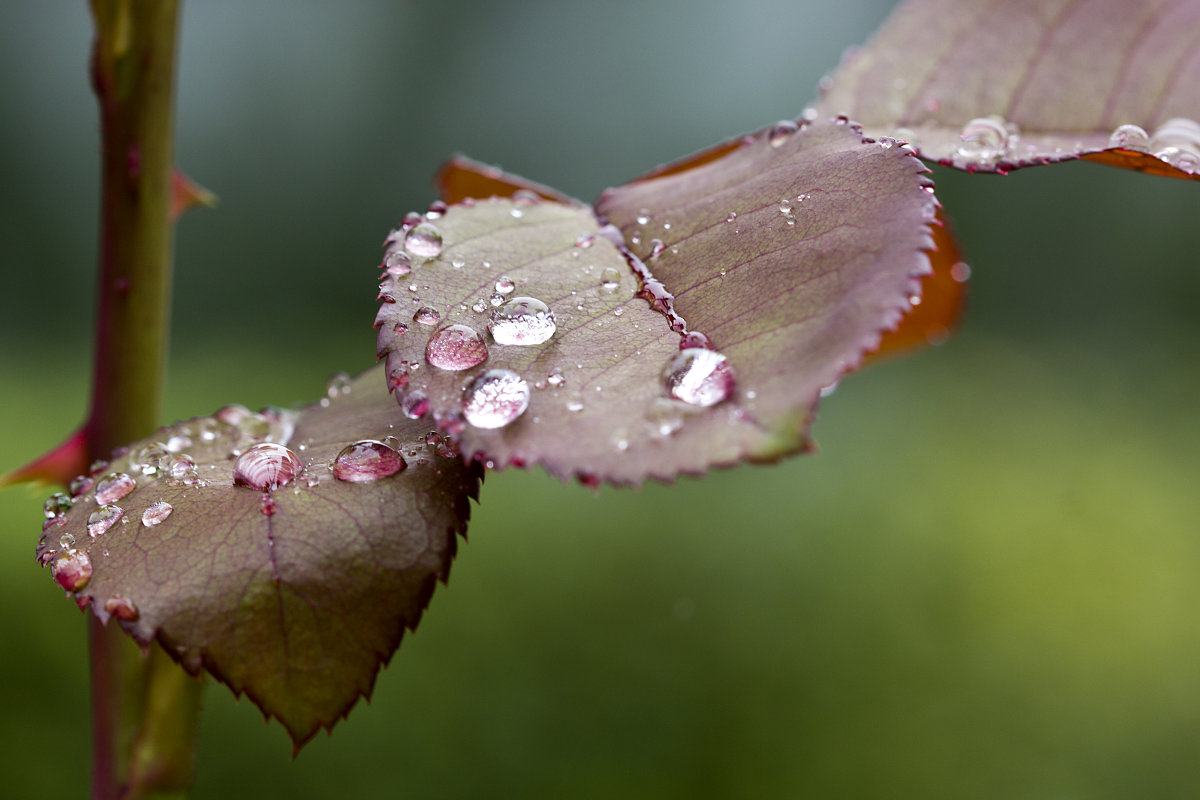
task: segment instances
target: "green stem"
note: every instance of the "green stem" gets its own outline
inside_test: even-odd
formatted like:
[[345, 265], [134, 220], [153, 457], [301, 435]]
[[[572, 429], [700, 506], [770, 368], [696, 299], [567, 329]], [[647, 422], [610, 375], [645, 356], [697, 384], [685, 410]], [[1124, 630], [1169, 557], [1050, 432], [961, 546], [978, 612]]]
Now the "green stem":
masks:
[[[102, 203], [96, 326], [91, 408], [86, 428], [89, 458], [104, 457], [115, 447], [149, 434], [160, 422], [166, 360], [171, 263], [172, 111], [178, 0], [90, 0], [96, 29], [91, 73], [101, 115]], [[145, 656], [117, 626], [105, 627], [89, 614], [93, 734], [92, 800], [182, 797], [192, 782], [201, 683], [182, 672], [158, 647]]]

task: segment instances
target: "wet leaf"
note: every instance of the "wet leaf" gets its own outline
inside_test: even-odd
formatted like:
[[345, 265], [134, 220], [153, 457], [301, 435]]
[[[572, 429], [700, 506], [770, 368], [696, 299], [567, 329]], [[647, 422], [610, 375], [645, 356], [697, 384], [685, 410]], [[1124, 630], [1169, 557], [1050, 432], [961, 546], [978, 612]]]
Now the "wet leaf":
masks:
[[[420, 227], [415, 219], [389, 237], [378, 324], [378, 349], [403, 412], [430, 417], [458, 439], [465, 455], [501, 466], [543, 464], [552, 474], [627, 483], [697, 472], [746, 459], [771, 459], [807, 448], [807, 429], [819, 392], [859, 362], [884, 331], [900, 321], [927, 270], [934, 202], [924, 168], [909, 152], [866, 142], [847, 126], [827, 122], [775, 140], [768, 131], [746, 138], [720, 159], [608, 192], [596, 207], [624, 230], [603, 229], [587, 210], [533, 199], [466, 202], [423, 224], [437, 226], [442, 241], [438, 254], [420, 257], [406, 244]], [[554, 330], [543, 342], [538, 315], [527, 314], [531, 340], [515, 343], [505, 330], [514, 297], [542, 301], [553, 316]], [[680, 358], [716, 367], [710, 382], [671, 395], [667, 372], [682, 370]], [[676, 294], [680, 319], [672, 321], [660, 299], [650, 306], [657, 279]], [[780, 212], [780, 198], [802, 196], [794, 218]], [[704, 333], [726, 362], [705, 349]], [[484, 409], [483, 419], [471, 420], [474, 404]], [[517, 311], [537, 308], [520, 300]]]
[[969, 170], [996, 171], [1081, 157], [1156, 174], [1197, 178], [1200, 171], [1200, 78], [1200, 0], [1137, 4], [1115, 0], [999, 3], [988, 0], [919, 0], [901, 4], [867, 46], [850, 53], [827, 87], [815, 110], [821, 115], [843, 114], [863, 124], [869, 136], [892, 136], [913, 143], [925, 158]]
[[[240, 694], [244, 691], [266, 715], [280, 719], [298, 748], [321, 727], [329, 728], [372, 688], [378, 669], [390, 659], [405, 630], [416, 626], [438, 579], [445, 580], [478, 483], [473, 471], [458, 460], [436, 455], [425, 443], [426, 426], [398, 419], [378, 367], [347, 386], [334, 385], [324, 403], [295, 413], [268, 409], [264, 415], [231, 406], [211, 417], [176, 424], [135, 445], [98, 474], [61, 517], [48, 519], [37, 555], [64, 588], [103, 621], [118, 623], [143, 644], [156, 640], [191, 673], [206, 670]], [[397, 461], [375, 471], [382, 476], [362, 483], [336, 479], [331, 470], [340, 451], [355, 439], [383, 439], [392, 436], [408, 467], [389, 475]], [[235, 473], [257, 481], [272, 471], [248, 471], [230, 455], [263, 442], [285, 443], [298, 460], [299, 472], [288, 482], [289, 470], [273, 473], [277, 488], [266, 492], [235, 484]], [[355, 460], [358, 471], [374, 462]]]

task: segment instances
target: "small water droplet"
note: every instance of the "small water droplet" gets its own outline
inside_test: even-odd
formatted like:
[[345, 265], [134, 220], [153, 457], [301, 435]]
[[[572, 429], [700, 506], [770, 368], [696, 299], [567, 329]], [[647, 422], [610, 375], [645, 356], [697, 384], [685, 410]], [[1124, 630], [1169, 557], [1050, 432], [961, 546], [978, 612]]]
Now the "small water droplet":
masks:
[[566, 379], [560, 370], [554, 369], [548, 376], [546, 380], [549, 385], [556, 388], [565, 385]]
[[173, 506], [167, 502], [159, 500], [147, 507], [143, 514], [141, 519], [143, 526], [150, 527], [157, 526], [169, 517], [173, 510]]
[[614, 291], [619, 287], [620, 275], [619, 271], [613, 267], [606, 267], [601, 274], [601, 286], [605, 291], [610, 293]]
[[110, 504], [101, 506], [89, 515], [87, 526], [89, 536], [94, 539], [105, 533], [122, 518], [124, 512], [122, 508]]
[[513, 218], [521, 218], [523, 215], [523, 210], [516, 208], [511, 208], [509, 212]]
[[582, 395], [577, 393], [566, 401], [565, 408], [572, 413], [578, 413], [583, 411], [585, 406], [582, 400]]
[[472, 311], [476, 313], [483, 313], [487, 310], [488, 306], [486, 302], [482, 299], [478, 299], [471, 307]]
[[346, 372], [336, 372], [328, 378], [326, 385], [326, 396], [331, 399], [351, 393], [351, 378]]
[[525, 297], [514, 297], [493, 312], [488, 327], [493, 338], [498, 344], [523, 346], [540, 344], [551, 338], [557, 329], [554, 316], [543, 302], [535, 298]]
[[273, 496], [265, 492], [260, 498], [259, 509], [262, 514], [266, 516], [273, 516], [277, 510], [277, 503]]
[[669, 394], [673, 397], [691, 405], [706, 407], [715, 405], [729, 398], [733, 393], [735, 382], [732, 370], [724, 356], [716, 351], [700, 348], [689, 348], [680, 351], [664, 370], [664, 376]]
[[1008, 152], [1011, 132], [1003, 119], [996, 116], [973, 118], [963, 128], [959, 136], [960, 140], [956, 152], [957, 156], [969, 163], [990, 166], [1000, 159]]
[[235, 426], [253, 413], [245, 406], [238, 404], [231, 404], [222, 407], [213, 415], [218, 421], [227, 425]]
[[106, 599], [104, 607], [105, 611], [115, 618], [122, 621], [136, 621], [139, 616], [139, 611], [133, 601], [127, 597], [114, 595]]
[[658, 259], [665, 250], [665, 243], [660, 239], [654, 238], [649, 241], [648, 245], [650, 248], [649, 260], [654, 261]]
[[627, 431], [623, 429], [618, 429], [613, 432], [611, 438], [612, 444], [617, 451], [624, 452], [629, 449], [629, 437]]
[[77, 497], [87, 492], [92, 488], [94, 481], [90, 476], [80, 475], [74, 478], [70, 483], [68, 489], [72, 497]]
[[109, 462], [102, 459], [94, 460], [89, 467], [89, 474], [93, 477], [106, 470], [109, 466]]
[[506, 295], [511, 294], [515, 289], [515, 283], [511, 278], [504, 276], [497, 280], [494, 287], [497, 294]]
[[411, 260], [408, 254], [402, 250], [394, 249], [387, 254], [384, 264], [387, 273], [393, 277], [398, 278], [411, 273]]
[[332, 469], [335, 478], [342, 481], [360, 483], [370, 482], [394, 475], [405, 469], [407, 464], [397, 451], [383, 442], [374, 440], [362, 440], [344, 447], [335, 458]]
[[411, 419], [418, 419], [424, 416], [428, 412], [430, 405], [427, 395], [423, 392], [418, 390], [414, 390], [406, 393], [399, 399], [399, 403], [402, 413], [407, 417]]
[[403, 322], [396, 322], [393, 327], [393, 332], [398, 335], [402, 335], [408, 333], [408, 326]]
[[1140, 151], [1144, 152], [1149, 149], [1150, 139], [1149, 134], [1140, 126], [1133, 124], [1122, 124], [1115, 128], [1108, 141], [1108, 147]]
[[436, 368], [451, 371], [459, 371], [474, 367], [486, 360], [488, 356], [487, 346], [482, 335], [469, 326], [458, 324], [445, 327], [435, 332], [428, 341], [425, 352], [427, 361]]
[[56, 520], [62, 518], [69, 511], [73, 504], [71, 497], [66, 494], [60, 492], [53, 494], [47, 498], [44, 504], [44, 514], [46, 519], [51, 520]]
[[260, 443], [249, 448], [238, 457], [234, 465], [233, 474], [233, 484], [260, 491], [267, 491], [287, 485], [302, 471], [302, 464], [298, 456], [288, 448], [274, 443]]
[[527, 409], [530, 399], [530, 390], [527, 382], [515, 373], [504, 369], [487, 370], [471, 381], [464, 391], [462, 409], [466, 421], [475, 427], [489, 429], [501, 428], [513, 422]]
[[782, 120], [770, 128], [768, 136], [768, 141], [772, 147], [779, 147], [787, 141], [790, 136], [798, 131], [799, 127], [796, 122], [789, 120]]
[[591, 247], [595, 240], [595, 235], [588, 233], [580, 233], [575, 240], [575, 247], [585, 249]]
[[663, 398], [658, 398], [652, 404], [646, 415], [646, 421], [647, 429], [653, 438], [665, 438], [677, 432], [682, 426], [684, 421], [683, 408], [680, 403]]
[[194, 483], [197, 479], [197, 468], [194, 460], [186, 454], [181, 454], [173, 459], [167, 468], [168, 476], [168, 485], [176, 486]]
[[437, 325], [441, 320], [441, 316], [440, 312], [433, 308], [428, 306], [422, 306], [413, 314], [413, 320], [418, 323], [430, 326]]
[[83, 551], [69, 549], [58, 554], [51, 563], [51, 575], [60, 587], [70, 592], [76, 592], [86, 587], [92, 576], [93, 570], [90, 557]]
[[186, 433], [177, 433], [168, 438], [166, 444], [168, 450], [172, 453], [178, 453], [194, 445], [194, 443], [191, 437]]
[[130, 460], [131, 470], [139, 471], [146, 476], [156, 475], [170, 457], [170, 453], [165, 443], [153, 442], [137, 450]]
[[638, 224], [644, 225], [648, 223], [650, 218], [648, 209], [642, 208], [638, 213], [636, 220]]
[[404, 244], [408, 252], [419, 257], [429, 259], [435, 258], [441, 253], [443, 241], [441, 231], [435, 226], [427, 222], [422, 222], [413, 227], [406, 235]]
[[126, 473], [110, 473], [97, 481], [94, 494], [97, 504], [104, 505], [114, 503], [125, 497], [136, 488], [136, 481]]

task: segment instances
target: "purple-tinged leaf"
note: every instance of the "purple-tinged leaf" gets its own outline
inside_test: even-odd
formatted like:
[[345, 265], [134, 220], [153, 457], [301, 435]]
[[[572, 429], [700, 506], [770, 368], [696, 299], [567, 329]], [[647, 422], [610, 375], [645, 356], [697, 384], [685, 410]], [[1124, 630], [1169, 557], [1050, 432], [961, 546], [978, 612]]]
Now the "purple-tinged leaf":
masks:
[[[847, 126], [828, 123], [793, 132], [764, 132], [729, 147], [723, 158], [607, 192], [597, 208], [625, 229], [602, 228], [585, 209], [533, 199], [467, 202], [434, 215], [442, 244], [436, 255], [421, 257], [407, 245], [421, 228], [416, 219], [390, 236], [378, 319], [378, 349], [404, 415], [430, 418], [459, 441], [465, 456], [502, 466], [543, 464], [554, 475], [622, 483], [664, 479], [746, 459], [771, 459], [807, 448], [807, 426], [820, 391], [856, 364], [907, 311], [927, 271], [935, 204], [924, 166], [908, 152], [867, 142]], [[667, 289], [679, 292], [671, 318]], [[424, 233], [414, 242], [423, 251]]]
[[913, 144], [924, 158], [972, 171], [1000, 171], [1081, 157], [1156, 174], [1200, 178], [1200, 0], [1170, 0], [1144, 3], [1110, 0], [1000, 2], [996, 0], [915, 0], [901, 4], [868, 45], [850, 53], [828, 83], [815, 111], [821, 116], [843, 114], [861, 123], [870, 136], [892, 136]]
[[478, 483], [475, 470], [426, 446], [427, 425], [398, 419], [378, 367], [350, 383], [334, 383], [322, 403], [297, 412], [268, 409], [258, 415], [233, 405], [211, 417], [175, 424], [132, 446], [92, 477], [77, 482], [73, 501], [57, 495], [47, 503], [47, 520], [37, 556], [60, 584], [108, 625], [114, 619], [141, 644], [157, 641], [190, 672], [207, 671], [284, 724], [298, 749], [321, 727], [329, 728], [372, 688], [378, 669], [390, 659], [405, 630], [415, 628], [438, 579], [445, 580]]

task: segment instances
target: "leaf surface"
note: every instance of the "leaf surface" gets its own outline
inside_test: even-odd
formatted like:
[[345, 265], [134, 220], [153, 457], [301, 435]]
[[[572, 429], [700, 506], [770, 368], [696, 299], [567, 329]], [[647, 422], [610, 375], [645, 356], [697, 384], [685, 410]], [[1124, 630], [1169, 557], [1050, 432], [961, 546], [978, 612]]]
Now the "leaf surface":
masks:
[[[265, 417], [233, 406], [213, 417], [178, 423], [133, 446], [106, 468], [59, 519], [49, 519], [37, 553], [63, 586], [107, 624], [114, 618], [140, 643], [156, 640], [192, 674], [205, 669], [238, 693], [245, 692], [265, 714], [280, 719], [298, 748], [321, 727], [330, 728], [362, 696], [369, 695], [380, 666], [388, 662], [406, 629], [414, 629], [438, 579], [445, 580], [478, 483], [475, 471], [458, 460], [438, 456], [424, 444], [427, 425], [397, 419], [378, 367], [330, 399], [299, 412], [268, 411]], [[263, 441], [286, 442], [304, 466], [292, 482], [266, 492], [234, 484], [235, 460], [230, 453]], [[390, 437], [408, 465], [400, 472], [363, 483], [335, 479], [330, 469], [341, 449], [354, 440]], [[127, 474], [137, 485], [126, 495], [107, 500], [123, 514], [105, 532], [89, 536], [89, 520], [102, 505], [106, 474]], [[152, 443], [169, 444], [171, 453], [157, 461], [143, 449]], [[90, 561], [90, 580], [79, 586], [79, 553]], [[178, 466], [183, 455], [195, 460], [195, 477]], [[166, 502], [172, 509], [155, 525], [154, 515]]]
[[[746, 459], [768, 460], [808, 448], [807, 429], [820, 389], [833, 383], [899, 322], [928, 271], [934, 201], [924, 167], [909, 152], [864, 141], [851, 127], [826, 122], [774, 141], [769, 130], [742, 139], [714, 159], [605, 193], [595, 210], [618, 224], [605, 230], [587, 209], [534, 199], [469, 201], [434, 216], [444, 244], [436, 257], [409, 259], [404, 243], [411, 227], [393, 232], [384, 265], [394, 258], [403, 263], [381, 284], [378, 348], [399, 401], [408, 413], [426, 413], [457, 438], [466, 456], [501, 466], [543, 464], [552, 474], [624, 484], [697, 472]], [[734, 386], [727, 399], [708, 406], [680, 401], [668, 393], [667, 372], [684, 348], [703, 349], [705, 333], [733, 370]], [[487, 429], [471, 423], [467, 411], [482, 374], [504, 369], [528, 386], [529, 407], [506, 424]], [[542, 344], [510, 344], [489, 333], [499, 306], [526, 295], [544, 302], [555, 318], [555, 332]], [[428, 343], [454, 325], [474, 330], [487, 347], [485, 360], [451, 371], [431, 364]], [[793, 220], [779, 210], [780, 198], [803, 196]], [[671, 291], [683, 320], [668, 314]]]
[[917, 0], [901, 4], [866, 46], [850, 53], [828, 83], [815, 111], [820, 115], [846, 115], [862, 124], [869, 136], [892, 136], [912, 143], [924, 158], [972, 171], [997, 171], [1082, 157], [1155, 174], [1196, 179], [1200, 164], [1200, 0], [1159, 0], [1134, 3], [1123, 0]]

